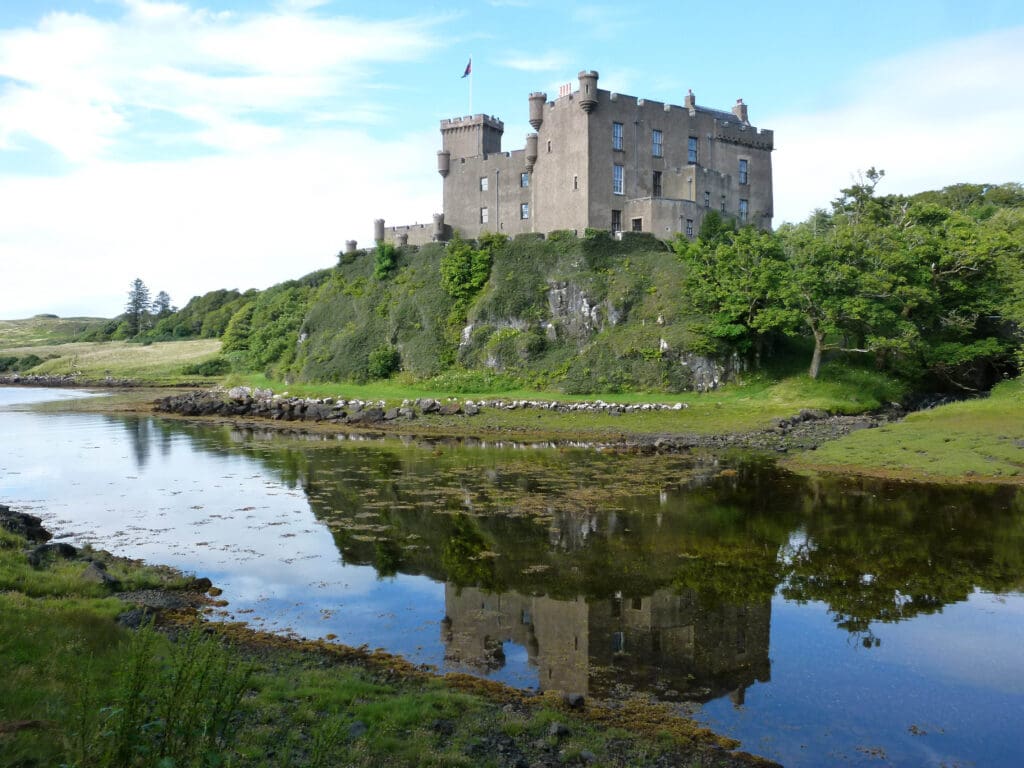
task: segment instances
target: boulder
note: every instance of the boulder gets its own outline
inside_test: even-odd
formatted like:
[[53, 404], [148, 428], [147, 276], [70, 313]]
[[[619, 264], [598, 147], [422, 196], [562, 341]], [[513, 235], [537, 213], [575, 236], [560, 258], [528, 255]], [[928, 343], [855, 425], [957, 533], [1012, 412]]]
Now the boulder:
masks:
[[43, 527], [41, 518], [30, 514], [13, 511], [7, 505], [0, 505], [0, 527], [16, 535], [22, 536], [34, 543], [46, 542], [52, 538], [52, 534]]
[[95, 561], [91, 561], [81, 575], [81, 580], [92, 583], [98, 583], [109, 587], [116, 590], [120, 585], [119, 581], [108, 573], [102, 563]]

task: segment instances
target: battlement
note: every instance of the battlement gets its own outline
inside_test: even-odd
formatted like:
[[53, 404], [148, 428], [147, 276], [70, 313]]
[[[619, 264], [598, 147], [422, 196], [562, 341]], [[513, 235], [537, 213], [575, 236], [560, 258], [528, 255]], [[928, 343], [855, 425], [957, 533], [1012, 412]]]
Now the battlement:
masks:
[[504, 128], [503, 122], [498, 118], [481, 113], [473, 115], [446, 119], [442, 120], [440, 126], [442, 132], [459, 129], [463, 129], [479, 127], [486, 127], [503, 132]]
[[442, 152], [447, 152], [450, 157], [461, 158], [500, 153], [504, 123], [497, 118], [484, 114], [478, 114], [456, 118], [441, 120]]
[[773, 131], [766, 129], [758, 129], [748, 124], [734, 121], [720, 121], [716, 123], [714, 138], [719, 141], [771, 151], [773, 147]]

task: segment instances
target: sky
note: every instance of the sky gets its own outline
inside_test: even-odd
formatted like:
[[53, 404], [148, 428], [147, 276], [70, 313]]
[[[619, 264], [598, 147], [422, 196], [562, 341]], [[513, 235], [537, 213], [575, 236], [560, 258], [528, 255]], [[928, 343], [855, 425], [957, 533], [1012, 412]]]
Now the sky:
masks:
[[[512, 0], [359, 2], [334, 0], [4, 0], [0, 4], [0, 319], [38, 315], [114, 317], [123, 311], [134, 278], [183, 307], [191, 297], [220, 288], [263, 288], [334, 264], [347, 239], [371, 246], [374, 218], [393, 224], [428, 222], [441, 207], [441, 180], [436, 171], [440, 119], [483, 112], [505, 121], [504, 150], [522, 149], [529, 127], [527, 94], [543, 90], [552, 98], [583, 69], [599, 70], [602, 89], [680, 105], [691, 88], [699, 105], [726, 110], [743, 97], [753, 125], [774, 130], [775, 225], [803, 220], [872, 166], [886, 171], [879, 192], [910, 193], [957, 183], [1024, 182], [1024, 1], [858, 0], [693, 2]], [[473, 76], [461, 77], [471, 56]]]

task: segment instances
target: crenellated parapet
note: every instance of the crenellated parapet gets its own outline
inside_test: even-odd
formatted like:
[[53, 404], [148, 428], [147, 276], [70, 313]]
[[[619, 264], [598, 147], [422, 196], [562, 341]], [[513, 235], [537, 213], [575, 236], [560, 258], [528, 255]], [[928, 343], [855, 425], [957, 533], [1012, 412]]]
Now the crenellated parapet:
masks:
[[440, 127], [442, 138], [442, 151], [449, 153], [451, 157], [462, 158], [501, 152], [501, 142], [504, 129], [503, 121], [483, 113], [474, 115], [442, 120]]
[[716, 120], [714, 138], [718, 141], [769, 151], [773, 150], [773, 131], [766, 129], [758, 129], [747, 123], [736, 121], [720, 121]]

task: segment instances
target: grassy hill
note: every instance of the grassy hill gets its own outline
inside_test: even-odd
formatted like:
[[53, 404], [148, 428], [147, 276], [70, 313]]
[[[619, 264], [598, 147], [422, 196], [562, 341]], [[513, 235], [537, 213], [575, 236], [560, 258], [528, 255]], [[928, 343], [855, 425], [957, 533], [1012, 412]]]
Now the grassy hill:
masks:
[[681, 301], [684, 267], [665, 245], [651, 237], [629, 238], [620, 243], [605, 237], [586, 239], [555, 233], [545, 241], [528, 237], [492, 244], [489, 277], [473, 290], [457, 292], [441, 278], [451, 251], [438, 244], [397, 250], [383, 273], [374, 251], [344, 255], [338, 266], [267, 290], [236, 314], [224, 335], [224, 349], [235, 370], [253, 370], [296, 381], [348, 381], [360, 383], [397, 374], [420, 381], [442, 376], [448, 389], [480, 388], [480, 381], [496, 377], [530, 388], [566, 392], [681, 391], [694, 386], [687, 317]]
[[110, 321], [102, 318], [61, 318], [54, 315], [42, 314], [31, 318], [14, 320], [0, 320], [0, 348], [10, 348], [60, 344], [79, 339], [83, 336], [106, 326]]

